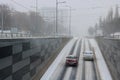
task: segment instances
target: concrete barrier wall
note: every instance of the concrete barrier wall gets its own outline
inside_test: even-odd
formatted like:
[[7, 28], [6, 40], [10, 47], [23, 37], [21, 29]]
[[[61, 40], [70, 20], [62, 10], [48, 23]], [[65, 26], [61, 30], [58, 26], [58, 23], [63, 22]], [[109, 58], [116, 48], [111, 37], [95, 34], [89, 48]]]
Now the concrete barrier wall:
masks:
[[120, 40], [110, 39], [105, 39], [101, 37], [100, 38], [96, 38], [96, 39], [98, 43], [102, 53], [104, 57], [109, 68], [111, 73], [114, 80], [120, 80]]
[[37, 39], [33, 38], [35, 39], [0, 39], [0, 80], [32, 80], [33, 77], [39, 72], [40, 68], [44, 68], [42, 67], [44, 64], [48, 59], [61, 45], [64, 41], [64, 38], [35, 38]]

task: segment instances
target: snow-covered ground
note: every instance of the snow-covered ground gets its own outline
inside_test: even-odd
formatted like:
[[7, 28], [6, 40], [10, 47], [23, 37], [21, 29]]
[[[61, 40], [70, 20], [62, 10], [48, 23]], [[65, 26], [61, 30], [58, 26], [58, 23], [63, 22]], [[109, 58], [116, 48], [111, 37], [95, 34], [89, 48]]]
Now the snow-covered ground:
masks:
[[97, 43], [94, 39], [90, 39], [91, 44], [94, 49], [95, 53], [96, 61], [99, 73], [101, 79], [99, 80], [112, 80], [112, 78], [108, 68], [105, 61], [99, 48]]

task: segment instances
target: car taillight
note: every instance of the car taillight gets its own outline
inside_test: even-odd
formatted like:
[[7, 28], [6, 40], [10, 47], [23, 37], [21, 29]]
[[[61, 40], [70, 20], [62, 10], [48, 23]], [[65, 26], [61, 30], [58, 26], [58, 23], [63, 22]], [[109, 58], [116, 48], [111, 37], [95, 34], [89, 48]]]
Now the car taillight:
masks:
[[77, 62], [77, 60], [74, 61]]
[[76, 60], [71, 60], [74, 62], [76, 62]]

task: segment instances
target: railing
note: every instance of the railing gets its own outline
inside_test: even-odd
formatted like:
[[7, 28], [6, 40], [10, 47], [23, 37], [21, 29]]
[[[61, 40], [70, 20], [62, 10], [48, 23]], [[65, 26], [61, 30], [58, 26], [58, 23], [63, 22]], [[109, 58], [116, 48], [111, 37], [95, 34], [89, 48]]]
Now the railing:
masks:
[[56, 35], [52, 34], [51, 35], [49, 34], [50, 35], [45, 34], [47, 35], [43, 34], [45, 35], [41, 34], [42, 35], [38, 34], [40, 35], [36, 34], [38, 35], [33, 35], [29, 33], [10, 33], [4, 32], [0, 32], [0, 39], [8, 39], [21, 38], [50, 38], [63, 37], [71, 37], [73, 36], [63, 35]]
[[32, 35], [30, 34], [16, 33], [0, 33], [0, 39], [11, 38], [23, 38], [32, 37]]

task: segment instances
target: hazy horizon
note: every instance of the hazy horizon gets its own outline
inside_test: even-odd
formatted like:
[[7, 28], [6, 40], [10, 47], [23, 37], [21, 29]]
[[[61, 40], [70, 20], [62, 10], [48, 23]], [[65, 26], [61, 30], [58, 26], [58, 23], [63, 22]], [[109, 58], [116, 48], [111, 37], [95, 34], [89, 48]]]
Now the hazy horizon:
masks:
[[[65, 5], [69, 5], [71, 6], [73, 10], [72, 11], [72, 20], [71, 24], [72, 28], [72, 34], [75, 35], [79, 36], [84, 35], [88, 34], [87, 33], [87, 29], [90, 27], [88, 26], [94, 26], [98, 21], [100, 17], [105, 18], [105, 17], [110, 9], [113, 8], [113, 10], [116, 6], [117, 4], [119, 7], [120, 1], [118, 0], [99, 0], [101, 1], [97, 0], [57, 0], [60, 2], [65, 1], [67, 2], [63, 4], [59, 4], [59, 9], [65, 7]], [[35, 3], [36, 0], [23, 0], [25, 1], [21, 0], [1, 0], [1, 4], [6, 4], [10, 6], [11, 7], [15, 8], [16, 10], [25, 12], [31, 10], [35, 10], [34, 6], [35, 7], [36, 6]], [[38, 0], [38, 8], [40, 9], [44, 7], [55, 7], [56, 3], [56, 0]]]

